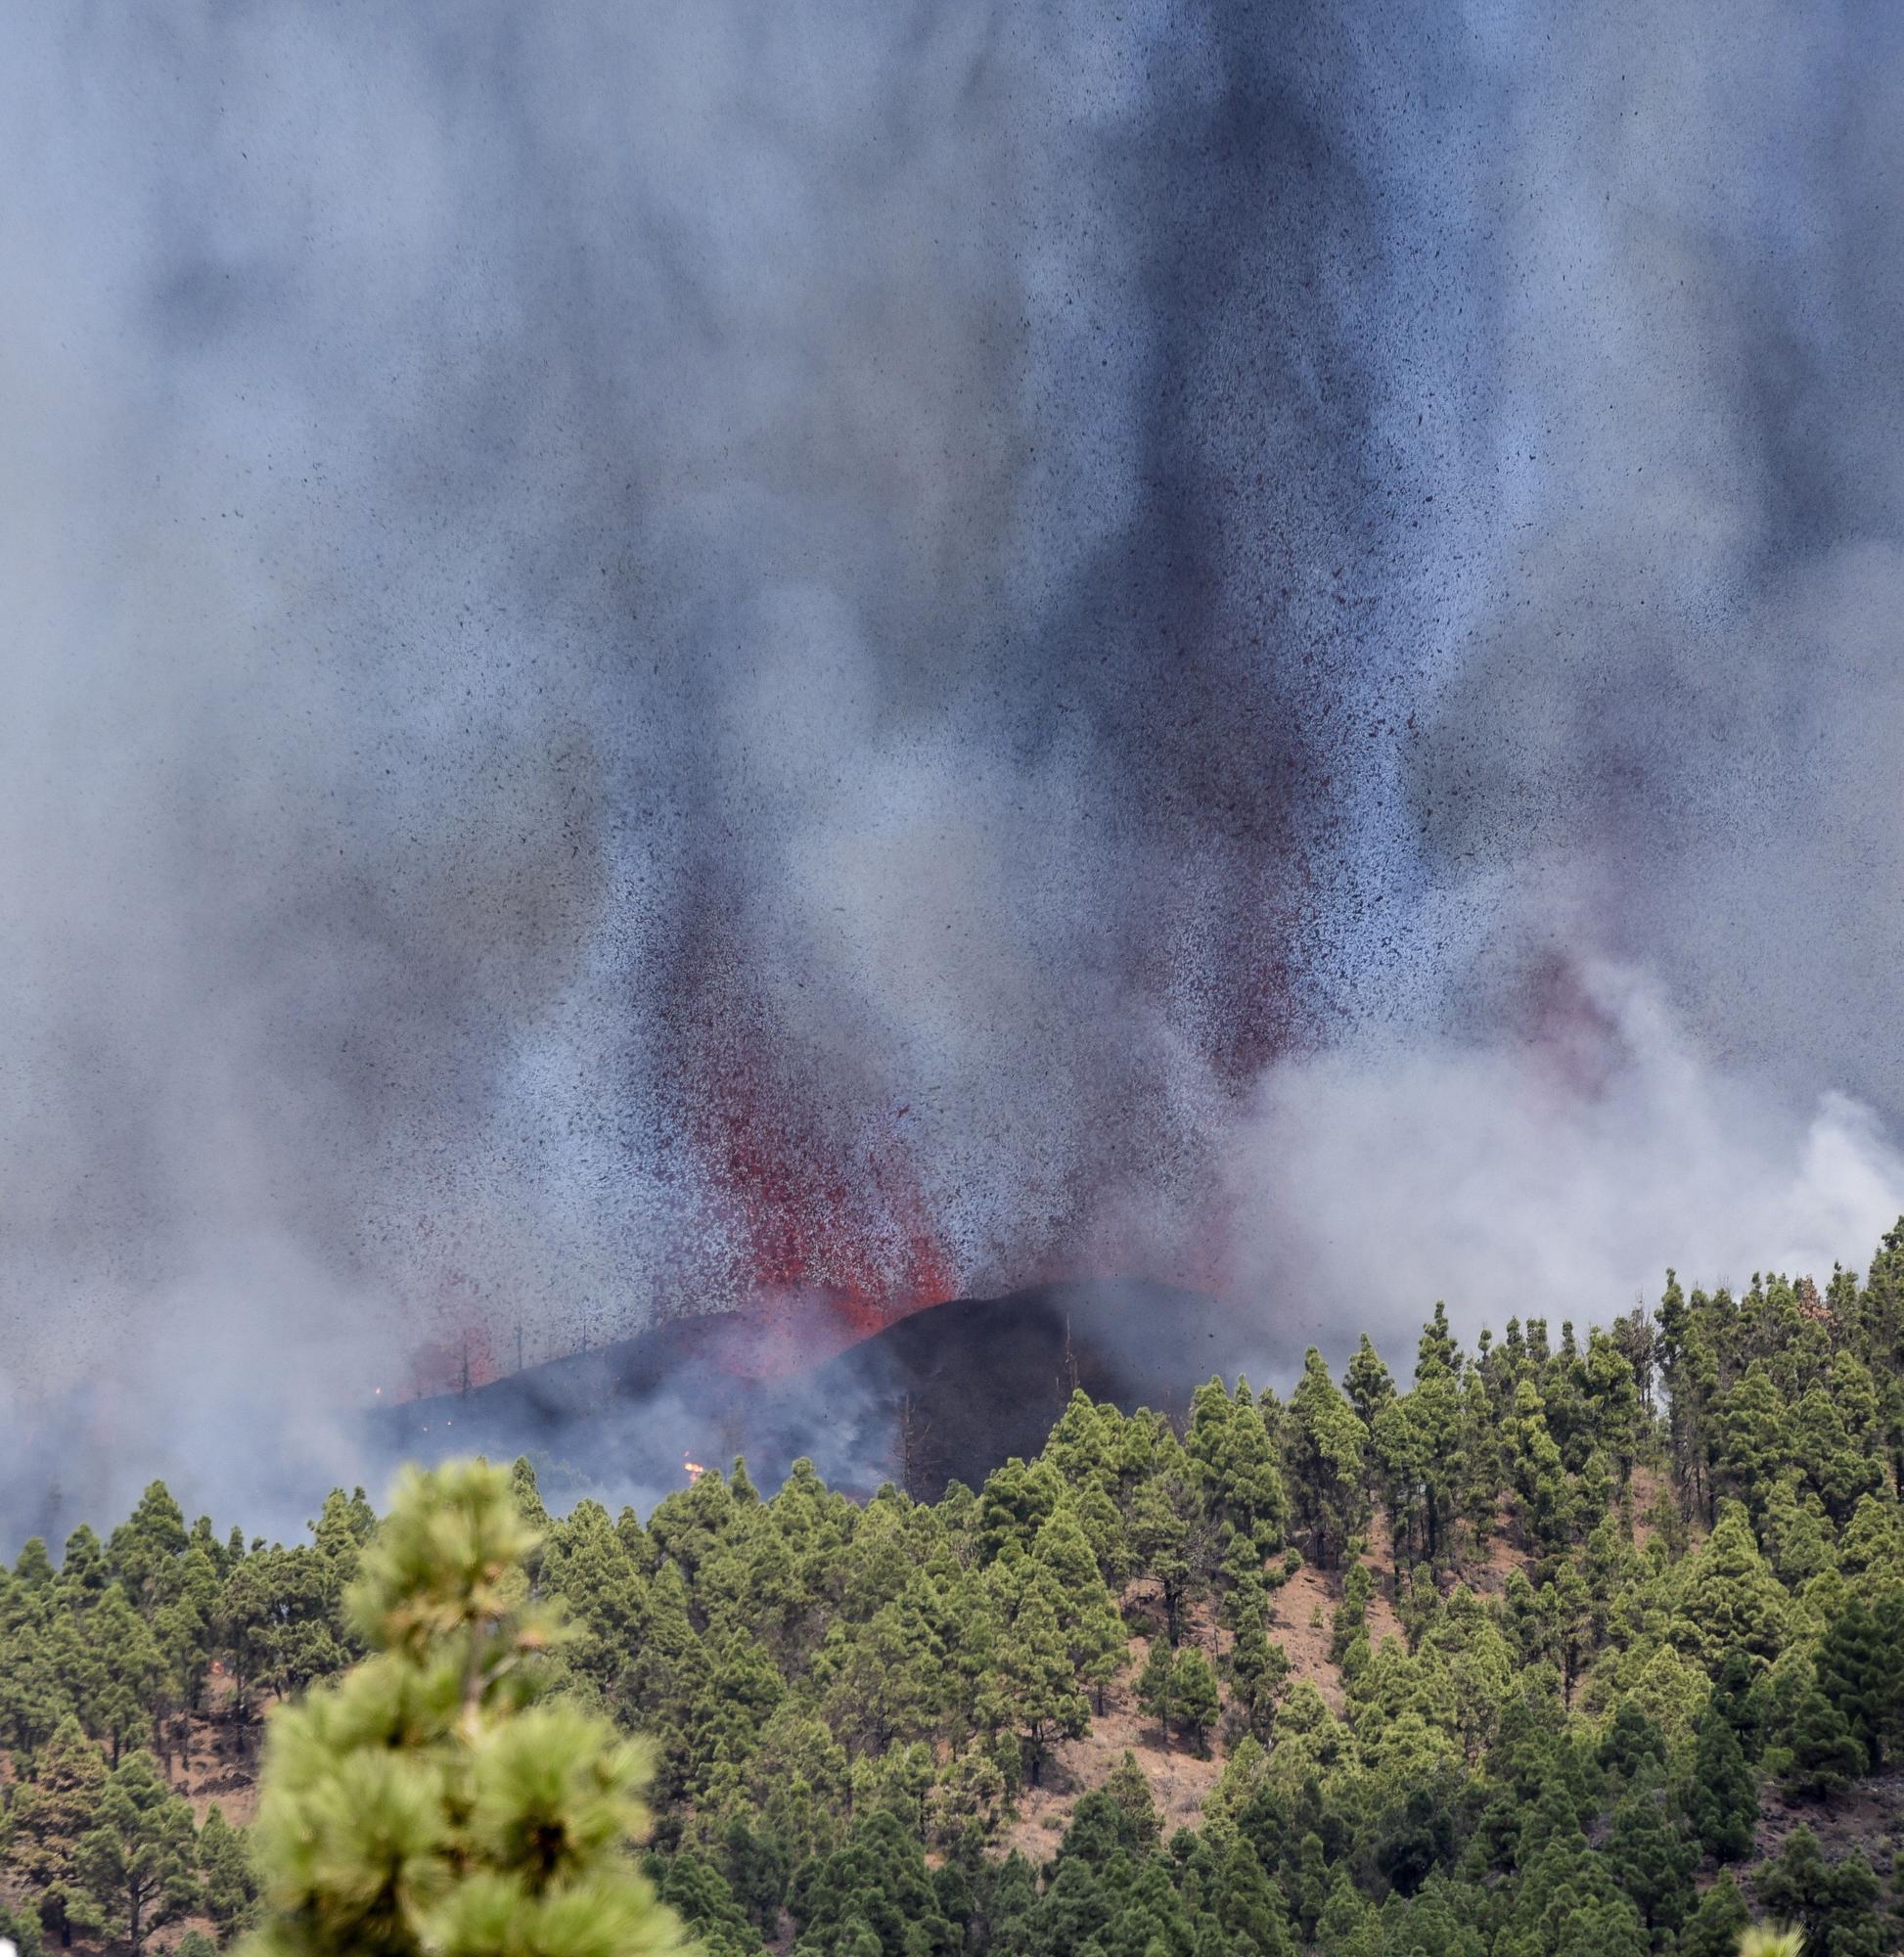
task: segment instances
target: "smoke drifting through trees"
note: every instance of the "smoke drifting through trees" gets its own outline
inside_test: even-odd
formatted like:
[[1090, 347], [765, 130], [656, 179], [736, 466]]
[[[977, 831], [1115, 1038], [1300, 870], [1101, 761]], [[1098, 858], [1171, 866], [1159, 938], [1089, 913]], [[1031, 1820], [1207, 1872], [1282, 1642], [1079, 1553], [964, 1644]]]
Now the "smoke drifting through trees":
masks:
[[[1270, 1333], [1346, 1287], [1364, 1318], [1494, 1309], [1532, 1239], [1607, 1311], [1694, 1242], [1733, 1275], [1813, 1240], [1866, 1242], [1904, 1203], [1895, 1154], [1844, 1092], [1898, 1117], [1900, 678], [1892, 147], [1901, 24], [1876, 6], [1791, 23], [1768, 9], [1621, 8], [1558, 29], [1530, 9], [1340, 22], [1330, 9], [1027, 10], [748, 9], [702, 3], [523, 24], [506, 7], [45, 19], [9, 66], [3, 578], [12, 627], [0, 727], [7, 1173], [4, 1397], [35, 1435], [23, 1502], [59, 1455], [83, 1506], [122, 1504], [150, 1473], [228, 1475], [260, 1444], [230, 1409], [262, 1407], [271, 1450], [336, 1447], [322, 1412], [396, 1381], [421, 1338], [528, 1324], [564, 1343], [781, 1278], [861, 1292], [992, 1289], [1060, 1268], [1139, 1267], [1257, 1287]], [[1392, 1260], [1360, 1248], [1393, 1207], [1435, 1224]]]

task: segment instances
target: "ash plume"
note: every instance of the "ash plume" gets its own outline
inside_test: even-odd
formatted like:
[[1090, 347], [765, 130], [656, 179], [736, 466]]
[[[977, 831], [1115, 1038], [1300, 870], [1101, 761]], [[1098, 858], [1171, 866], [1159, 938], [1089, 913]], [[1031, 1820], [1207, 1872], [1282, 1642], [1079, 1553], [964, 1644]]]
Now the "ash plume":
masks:
[[1215, 1285], [1247, 1299], [1270, 1348], [1299, 1352], [1323, 1299], [1381, 1335], [1446, 1296], [1459, 1312], [1620, 1309], [1670, 1261], [1735, 1277], [1786, 1257], [1858, 1256], [1903, 1206], [1901, 818], [1896, 131], [1904, 27], [1881, 6], [1427, 9], [742, 6], [687, 2], [526, 19], [502, 4], [51, 13], [23, 23], [6, 74], [0, 576], [9, 614], [1, 711], [1, 1399], [18, 1438], [0, 1481], [0, 1534], [122, 1505], [151, 1473], [228, 1504], [273, 1462], [288, 1512], [360, 1463], [348, 1409], [484, 1370], [778, 1289], [904, 1303], [1090, 1269]]

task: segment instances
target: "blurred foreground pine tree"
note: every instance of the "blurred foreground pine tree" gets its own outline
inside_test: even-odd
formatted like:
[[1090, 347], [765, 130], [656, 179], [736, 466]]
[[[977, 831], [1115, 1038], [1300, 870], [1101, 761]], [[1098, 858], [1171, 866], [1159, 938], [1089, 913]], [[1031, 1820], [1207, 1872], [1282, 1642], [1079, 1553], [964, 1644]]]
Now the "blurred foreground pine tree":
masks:
[[554, 1697], [546, 1654], [564, 1635], [553, 1616], [532, 1601], [523, 1566], [539, 1541], [516, 1503], [507, 1471], [468, 1461], [406, 1477], [388, 1520], [366, 1551], [348, 1608], [371, 1657], [272, 1718], [255, 1843], [265, 1906], [250, 1957], [641, 1957], [681, 1947], [682, 1929], [635, 1867], [629, 1849], [646, 1833], [646, 1754], [582, 1708]]

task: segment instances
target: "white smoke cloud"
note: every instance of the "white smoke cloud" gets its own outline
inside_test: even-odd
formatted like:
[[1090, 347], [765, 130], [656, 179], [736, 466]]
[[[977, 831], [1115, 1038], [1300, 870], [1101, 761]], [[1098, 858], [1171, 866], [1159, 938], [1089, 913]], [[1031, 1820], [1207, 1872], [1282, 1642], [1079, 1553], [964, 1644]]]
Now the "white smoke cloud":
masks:
[[1655, 1301], [1668, 1265], [1687, 1283], [1745, 1285], [1757, 1270], [1827, 1276], [1836, 1263], [1855, 1264], [1904, 1213], [1904, 1156], [1869, 1108], [1836, 1091], [1796, 1106], [1768, 1085], [1717, 1068], [1647, 976], [1601, 965], [1579, 974], [1576, 1023], [1537, 1039], [1449, 1036], [1332, 1051], [1273, 1068], [1224, 1155], [1229, 1194], [1248, 1227], [1244, 1288], [1277, 1328], [1339, 1352], [1361, 1327], [1407, 1342], [1437, 1297], [1469, 1335], [1516, 1316], [1605, 1323], [1639, 1300]]

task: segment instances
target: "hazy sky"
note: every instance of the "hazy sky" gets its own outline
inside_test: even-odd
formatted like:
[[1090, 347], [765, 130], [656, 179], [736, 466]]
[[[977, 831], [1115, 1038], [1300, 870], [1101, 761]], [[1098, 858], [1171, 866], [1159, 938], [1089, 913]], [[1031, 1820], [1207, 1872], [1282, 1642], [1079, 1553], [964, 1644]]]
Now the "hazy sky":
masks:
[[60, 1457], [70, 1487], [164, 1471], [226, 1494], [270, 1456], [331, 1472], [334, 1408], [409, 1378], [428, 1338], [544, 1350], [781, 1281], [936, 1293], [1076, 1268], [1149, 1268], [1228, 1285], [1292, 1352], [1322, 1326], [1411, 1327], [1437, 1295], [1458, 1316], [1617, 1311], [1660, 1277], [1862, 1257], [1904, 1205], [1903, 335], [1904, 18], [1888, 5], [1284, 6], [566, 5], [206, 4], [23, 16], [0, 83], [0, 672], [1, 1415], [29, 1435], [10, 1526]]

